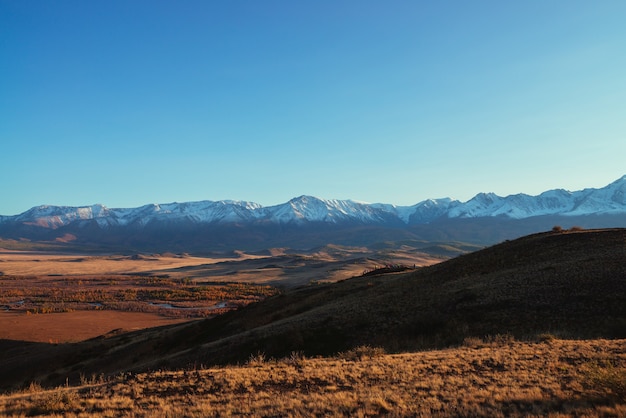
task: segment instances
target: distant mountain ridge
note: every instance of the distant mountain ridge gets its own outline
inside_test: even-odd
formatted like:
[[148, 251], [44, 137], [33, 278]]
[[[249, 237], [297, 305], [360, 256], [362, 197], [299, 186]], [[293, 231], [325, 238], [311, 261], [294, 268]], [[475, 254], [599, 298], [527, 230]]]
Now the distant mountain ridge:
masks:
[[501, 197], [493, 193], [480, 193], [466, 202], [447, 198], [426, 200], [411, 206], [401, 206], [377, 203], [373, 204], [361, 203], [350, 200], [322, 199], [311, 196], [301, 196], [279, 205], [265, 207], [253, 202], [228, 200], [159, 204], [150, 204], [135, 208], [110, 209], [100, 204], [78, 207], [52, 206], [44, 205], [35, 207], [19, 215], [0, 217], [0, 223], [20, 223], [52, 229], [82, 221], [95, 220], [100, 227], [135, 225], [140, 226], [157, 221], [190, 221], [196, 223], [235, 223], [268, 222], [279, 224], [313, 222], [335, 223], [352, 222], [367, 224], [421, 224], [430, 222], [438, 218], [476, 218], [500, 216], [516, 219], [547, 215], [573, 216], [607, 214], [626, 214], [626, 175], [601, 189], [590, 188], [573, 192], [560, 189], [546, 191], [536, 196], [518, 194]]
[[466, 202], [446, 198], [425, 200], [411, 206], [399, 206], [381, 203], [368, 204], [348, 200], [322, 199], [310, 196], [300, 196], [280, 205], [264, 206], [253, 202], [225, 200], [144, 205], [140, 207], [112, 209], [100, 204], [78, 207], [41, 205], [15, 216], [0, 216], [0, 239], [67, 242], [97, 247], [154, 250], [166, 248], [170, 250], [256, 249], [286, 246], [293, 248], [307, 248], [330, 243], [346, 245], [368, 245], [376, 242], [405, 240], [444, 241], [456, 240], [482, 244], [489, 244], [549, 228], [559, 222], [572, 222], [585, 227], [626, 227], [626, 175], [602, 188], [592, 188], [571, 192], [562, 189], [550, 190], [535, 196], [518, 194], [501, 197], [493, 193], [480, 193]]

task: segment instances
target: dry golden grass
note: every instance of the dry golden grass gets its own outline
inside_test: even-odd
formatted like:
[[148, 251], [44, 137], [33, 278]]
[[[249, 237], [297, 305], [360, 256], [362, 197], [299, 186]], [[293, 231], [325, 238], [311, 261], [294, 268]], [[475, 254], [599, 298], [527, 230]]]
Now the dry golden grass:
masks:
[[[67, 255], [13, 251], [0, 251], [0, 270], [6, 275], [24, 276], [35, 275], [101, 275], [152, 272], [157, 275], [159, 271], [212, 264], [234, 260], [231, 258], [192, 257], [188, 256], [182, 257], [163, 255], [135, 257], [117, 255], [105, 256]], [[264, 257], [241, 253], [237, 259], [241, 260], [256, 259]]]
[[268, 361], [262, 354], [255, 356], [244, 366], [176, 371], [161, 371], [134, 375], [122, 374], [103, 383], [97, 376], [84, 377], [79, 387], [70, 385], [46, 391], [35, 384], [24, 390], [0, 396], [0, 415], [7, 416], [145, 416], [346, 416], [487, 416], [493, 417], [512, 416], [626, 416], [626, 396], [622, 386], [626, 377], [626, 340], [565, 341], [547, 338], [537, 343], [517, 342], [507, 338], [498, 338], [486, 343], [475, 338], [460, 348], [405, 354], [384, 355], [375, 349], [361, 349], [358, 356], [306, 359], [297, 353], [286, 359]]
[[173, 279], [189, 278], [195, 281], [261, 283], [282, 284], [288, 286], [307, 284], [312, 280], [332, 282], [359, 275], [364, 269], [376, 264], [386, 263], [425, 266], [441, 262], [443, 259], [412, 251], [394, 251], [372, 260], [366, 258], [378, 253], [365, 249], [345, 249], [336, 253], [322, 252], [311, 255], [294, 254], [288, 255], [275, 250], [268, 255], [247, 254], [238, 250], [233, 257], [214, 257], [178, 256], [171, 254], [133, 256], [111, 255], [52, 254], [43, 252], [9, 251], [0, 249], [0, 276], [58, 276], [73, 277], [116, 275], [139, 275], [166, 276]]

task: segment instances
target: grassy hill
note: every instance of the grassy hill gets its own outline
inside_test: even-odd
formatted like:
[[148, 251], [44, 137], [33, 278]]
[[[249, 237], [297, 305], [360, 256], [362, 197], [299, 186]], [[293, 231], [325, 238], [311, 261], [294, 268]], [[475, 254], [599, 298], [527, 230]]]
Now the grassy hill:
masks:
[[548, 334], [562, 338], [626, 338], [626, 229], [553, 232], [537, 234], [506, 242], [432, 266], [405, 273], [352, 278], [339, 283], [314, 285], [296, 289], [213, 319], [131, 333], [109, 335], [81, 343], [64, 345], [34, 344], [0, 341], [2, 376], [0, 386], [6, 389], [35, 380], [46, 386], [78, 380], [81, 375], [102, 374], [116, 375], [122, 372], [187, 368], [208, 365], [245, 362], [252, 356], [261, 354], [265, 358], [281, 358], [300, 351], [304, 356], [333, 355], [362, 346], [380, 347], [388, 352], [401, 352], [457, 346], [473, 338], [482, 339], [486, 336], [509, 335], [519, 340], [532, 339]]
[[537, 342], [521, 342], [500, 338], [487, 342], [474, 339], [457, 348], [401, 354], [381, 354], [379, 350], [360, 348], [328, 358], [307, 358], [296, 352], [285, 359], [267, 360], [257, 355], [243, 365], [223, 367], [202, 367], [179, 371], [158, 370], [136, 374], [121, 373], [107, 380], [98, 376], [84, 376], [79, 383], [46, 389], [34, 383], [23, 390], [0, 396], [0, 416], [31, 416], [36, 415], [74, 417], [151, 416], [194, 417], [246, 416], [255, 417], [309, 417], [314, 416], [347, 417], [372, 416], [507, 417], [550, 416], [618, 417], [626, 415], [626, 340], [561, 340], [547, 339]]

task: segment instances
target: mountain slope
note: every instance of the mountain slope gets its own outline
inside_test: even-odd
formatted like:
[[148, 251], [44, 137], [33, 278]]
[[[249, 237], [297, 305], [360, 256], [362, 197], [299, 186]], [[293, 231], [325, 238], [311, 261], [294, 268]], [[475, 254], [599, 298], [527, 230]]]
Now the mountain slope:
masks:
[[551, 333], [563, 337], [588, 338], [626, 338], [626, 229], [539, 233], [507, 242], [409, 273], [355, 278], [331, 285], [314, 285], [298, 289], [213, 319], [93, 340], [73, 345], [23, 345], [4, 341], [0, 345], [4, 354], [0, 361], [3, 377], [0, 386], [6, 387], [36, 378], [46, 383], [57, 383], [65, 378], [76, 379], [80, 373], [117, 373], [128, 370], [141, 370], [245, 361], [252, 354], [263, 351], [267, 356], [282, 357], [293, 351], [303, 351], [308, 355], [331, 354], [364, 344], [385, 347], [389, 352], [444, 347], [459, 344], [467, 337], [506, 334], [521, 338], [532, 338], [541, 333]]

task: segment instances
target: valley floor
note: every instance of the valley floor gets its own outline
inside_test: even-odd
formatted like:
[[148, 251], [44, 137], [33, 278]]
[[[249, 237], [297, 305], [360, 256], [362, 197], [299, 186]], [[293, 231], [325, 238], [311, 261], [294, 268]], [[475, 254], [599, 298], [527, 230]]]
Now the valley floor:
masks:
[[626, 416], [626, 340], [568, 341], [545, 336], [541, 342], [521, 342], [502, 337], [486, 341], [471, 338], [460, 348], [405, 354], [383, 354], [379, 349], [363, 347], [333, 358], [305, 358], [297, 352], [287, 359], [267, 360], [262, 354], [252, 357], [246, 365], [207, 369], [201, 365], [190, 371], [158, 371], [134, 375], [123, 374], [111, 379], [103, 379], [97, 376], [85, 376], [81, 382], [68, 382], [67, 386], [47, 390], [33, 384], [25, 390], [0, 396], [0, 415], [5, 416], [190, 416], [372, 416], [384, 414], [395, 416]]

